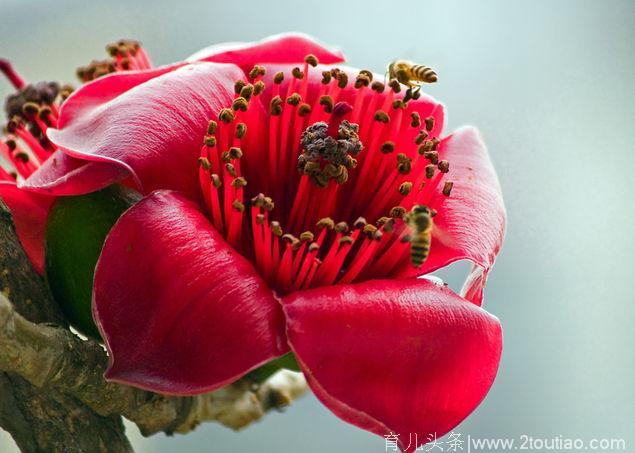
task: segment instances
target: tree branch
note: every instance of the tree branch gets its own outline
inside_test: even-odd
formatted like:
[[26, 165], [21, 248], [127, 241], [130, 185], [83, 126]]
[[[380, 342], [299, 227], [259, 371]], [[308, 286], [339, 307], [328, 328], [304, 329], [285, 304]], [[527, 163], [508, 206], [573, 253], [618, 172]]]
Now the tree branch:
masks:
[[[7, 212], [0, 203], [0, 279], [3, 291], [0, 295], [0, 370], [6, 373], [0, 373], [0, 425], [9, 431], [23, 451], [132, 451], [123, 433], [120, 415], [136, 423], [144, 436], [163, 431], [167, 433], [187, 433], [204, 421], [216, 421], [234, 429], [239, 429], [262, 417], [269, 410], [284, 407], [307, 390], [306, 383], [301, 374], [284, 370], [277, 373], [258, 388], [245, 379], [211, 393], [190, 397], [166, 396], [106, 381], [102, 377], [107, 365], [107, 355], [102, 346], [92, 340], [83, 340], [66, 328], [66, 324], [42, 280], [32, 269], [18, 242]], [[62, 413], [69, 414], [67, 423], [56, 423]], [[48, 408], [39, 412], [25, 401]]]
[[0, 295], [0, 369], [19, 374], [35, 386], [64, 392], [82, 401], [102, 416], [121, 414], [137, 424], [144, 435], [149, 435], [160, 431], [186, 433], [201, 422], [213, 420], [235, 429], [240, 428], [262, 417], [268, 409], [284, 407], [307, 389], [302, 374], [285, 371], [278, 374], [258, 388], [254, 388], [246, 381], [241, 381], [214, 392], [192, 397], [178, 397], [162, 395], [104, 381], [102, 377], [107, 365], [107, 357], [102, 347], [92, 340], [83, 340], [66, 329], [31, 323], [16, 312], [7, 299]]

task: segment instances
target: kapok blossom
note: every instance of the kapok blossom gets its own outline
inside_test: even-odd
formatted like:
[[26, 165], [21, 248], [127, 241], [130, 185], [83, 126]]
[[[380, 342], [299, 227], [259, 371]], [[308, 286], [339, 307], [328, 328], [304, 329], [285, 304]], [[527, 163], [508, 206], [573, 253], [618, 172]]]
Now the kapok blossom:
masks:
[[[332, 66], [343, 60], [341, 53], [300, 35], [280, 35], [256, 44], [215, 46], [192, 57], [191, 62], [103, 76], [77, 90], [63, 105], [56, 130], [49, 129], [48, 137], [60, 150], [23, 184], [29, 190], [52, 195], [87, 193], [122, 179], [135, 184], [147, 196], [121, 216], [106, 239], [94, 276], [94, 316], [111, 356], [106, 378], [163, 393], [194, 394], [215, 389], [292, 350], [316, 396], [340, 418], [380, 435], [418, 433], [422, 443], [429, 433], [448, 433], [481, 402], [495, 378], [501, 351], [501, 329], [497, 319], [480, 308], [485, 280], [503, 240], [505, 213], [497, 179], [478, 131], [468, 127], [443, 137], [444, 107], [428, 95], [411, 97], [400, 84], [367, 71]], [[403, 217], [415, 205], [425, 205], [435, 214], [430, 254], [420, 268], [410, 262], [411, 232]], [[463, 258], [475, 263], [460, 297], [447, 287], [419, 277]], [[407, 452], [417, 447], [400, 445]]]

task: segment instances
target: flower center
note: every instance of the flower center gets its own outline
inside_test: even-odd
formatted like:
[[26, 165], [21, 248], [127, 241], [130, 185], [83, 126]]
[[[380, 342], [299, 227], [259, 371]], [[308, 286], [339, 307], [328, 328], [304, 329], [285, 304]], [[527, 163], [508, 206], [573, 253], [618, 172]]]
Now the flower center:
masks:
[[0, 138], [0, 181], [14, 181], [18, 177], [26, 178], [42, 164], [56, 149], [46, 136], [46, 129], [57, 126], [59, 106], [72, 93], [72, 87], [62, 86], [55, 82], [40, 82], [33, 84], [25, 84], [21, 78], [8, 62], [0, 61], [0, 68], [16, 88], [16, 92], [7, 97], [5, 103], [5, 111], [8, 121], [4, 128], [6, 134]]
[[[438, 135], [441, 125], [435, 125], [434, 104], [415, 101], [420, 93], [409, 90], [403, 93], [400, 83], [392, 79], [387, 87], [367, 71], [360, 71], [352, 84], [344, 70], [330, 68], [321, 72], [321, 83], [314, 81], [320, 74], [315, 56], [307, 56], [303, 69], [294, 68], [290, 74], [276, 73], [265, 86], [265, 68], [256, 65], [247, 79], [236, 82], [233, 105], [220, 111], [218, 119], [210, 121], [201, 152], [199, 178], [207, 209], [212, 223], [228, 242], [251, 260], [271, 286], [281, 293], [319, 286], [393, 276], [422, 264], [431, 246], [435, 205], [452, 190], [452, 182], [446, 180], [450, 162], [443, 159]], [[262, 114], [262, 105], [268, 105], [269, 115]]]

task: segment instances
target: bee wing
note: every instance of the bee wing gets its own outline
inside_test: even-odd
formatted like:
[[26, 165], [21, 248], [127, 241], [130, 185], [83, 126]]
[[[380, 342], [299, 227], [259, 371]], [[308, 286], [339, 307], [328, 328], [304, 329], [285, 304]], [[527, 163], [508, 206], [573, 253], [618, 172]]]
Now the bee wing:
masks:
[[449, 233], [444, 229], [434, 224], [432, 231], [432, 235], [433, 241], [437, 241], [447, 247], [453, 247], [455, 242]]

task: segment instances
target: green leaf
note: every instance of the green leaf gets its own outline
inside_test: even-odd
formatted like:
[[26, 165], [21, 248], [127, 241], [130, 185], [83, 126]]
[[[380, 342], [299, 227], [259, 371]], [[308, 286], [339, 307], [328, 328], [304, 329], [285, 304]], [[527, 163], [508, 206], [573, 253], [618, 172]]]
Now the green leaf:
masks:
[[138, 192], [119, 185], [113, 185], [100, 191], [81, 196], [61, 197], [52, 206], [48, 220], [46, 236], [46, 275], [52, 294], [71, 324], [83, 334], [97, 339], [101, 339], [92, 317], [92, 289], [94, 270], [106, 236], [121, 214], [141, 198]]

